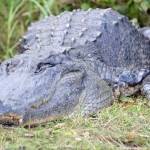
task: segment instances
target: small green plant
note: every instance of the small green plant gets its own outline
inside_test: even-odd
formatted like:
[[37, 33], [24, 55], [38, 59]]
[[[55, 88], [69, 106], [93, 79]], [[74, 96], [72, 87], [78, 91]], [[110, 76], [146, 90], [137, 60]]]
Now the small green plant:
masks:
[[0, 32], [0, 58], [1, 60], [6, 59], [13, 56], [16, 52], [17, 44], [18, 46], [18, 41], [26, 30], [28, 25], [33, 21], [43, 17], [46, 16], [51, 15], [55, 10], [55, 12], [59, 10], [55, 9], [54, 11], [54, 5], [55, 1], [53, 0], [47, 0], [49, 1], [43, 0], [38, 0], [40, 1], [34, 0], [1, 0], [0, 3], [0, 21], [1, 25]]

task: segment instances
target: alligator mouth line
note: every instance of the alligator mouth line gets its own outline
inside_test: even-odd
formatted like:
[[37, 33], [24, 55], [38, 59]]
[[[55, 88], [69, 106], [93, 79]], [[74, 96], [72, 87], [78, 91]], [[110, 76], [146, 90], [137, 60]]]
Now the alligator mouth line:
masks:
[[49, 116], [45, 118], [35, 119], [32, 118], [21, 125], [24, 127], [27, 128], [33, 128], [38, 126], [39, 125], [44, 125], [49, 122], [52, 121], [62, 120], [62, 116]]
[[0, 124], [8, 126], [18, 126], [22, 124], [22, 116], [18, 115], [14, 113], [6, 113], [8, 114], [0, 115]]
[[0, 124], [4, 126], [22, 126], [26, 128], [30, 128], [30, 127], [32, 128], [33, 126], [33, 128], [39, 125], [39, 124], [42, 125], [48, 122], [52, 121], [61, 120], [62, 118], [62, 116], [47, 116], [49, 117], [39, 119], [38, 117], [38, 119], [34, 119], [32, 118], [29, 120], [25, 122], [23, 122], [23, 117], [13, 113], [7, 113], [9, 114], [0, 115]]

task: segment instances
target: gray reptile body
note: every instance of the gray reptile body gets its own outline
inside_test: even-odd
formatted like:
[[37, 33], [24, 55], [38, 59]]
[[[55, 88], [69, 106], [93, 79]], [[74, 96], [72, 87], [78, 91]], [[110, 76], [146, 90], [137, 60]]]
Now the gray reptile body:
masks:
[[[112, 89], [119, 87], [121, 94], [131, 95], [140, 90], [149, 97], [150, 93], [150, 85], [149, 81], [150, 71], [150, 40], [135, 29], [128, 20], [127, 18], [114, 11], [111, 9], [96, 9], [87, 11], [77, 10], [70, 12], [65, 12], [58, 16], [51, 16], [31, 25], [22, 40], [20, 45], [20, 49], [23, 53], [15, 56], [15, 57], [2, 63], [0, 67], [0, 115], [1, 113], [0, 123], [4, 124], [5, 120], [5, 116], [9, 118], [10, 114], [14, 114], [20, 117], [23, 123], [30, 122], [28, 121], [38, 122], [46, 120], [49, 118], [55, 118], [80, 112], [83, 115], [88, 115], [96, 112], [102, 108], [108, 106], [113, 102], [112, 93]], [[130, 93], [129, 89], [133, 89]]]

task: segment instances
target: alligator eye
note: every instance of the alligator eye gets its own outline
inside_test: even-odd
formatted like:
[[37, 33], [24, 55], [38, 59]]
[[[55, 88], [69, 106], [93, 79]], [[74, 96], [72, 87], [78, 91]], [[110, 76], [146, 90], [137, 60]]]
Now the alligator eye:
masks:
[[44, 71], [45, 69], [46, 71], [46, 68], [54, 67], [55, 65], [56, 64], [48, 63], [39, 63], [37, 66], [36, 71], [35, 69], [35, 73], [39, 73]]

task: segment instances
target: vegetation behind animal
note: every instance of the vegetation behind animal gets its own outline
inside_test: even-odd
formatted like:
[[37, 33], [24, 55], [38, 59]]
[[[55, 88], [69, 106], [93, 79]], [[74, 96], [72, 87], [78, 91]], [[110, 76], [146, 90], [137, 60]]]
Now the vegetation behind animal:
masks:
[[0, 60], [3, 60], [13, 56], [17, 51], [17, 46], [19, 38], [23, 35], [26, 30], [27, 26], [32, 22], [39, 19], [52, 14], [56, 15], [65, 10], [71, 10], [75, 8], [81, 8], [86, 10], [87, 9], [91, 7], [93, 8], [98, 7], [104, 8], [109, 7], [111, 7], [116, 10], [132, 19], [134, 23], [138, 23], [142, 26], [149, 26], [150, 24], [150, 1], [148, 0], [1, 0], [0, 3], [0, 20], [1, 24], [0, 33]]

